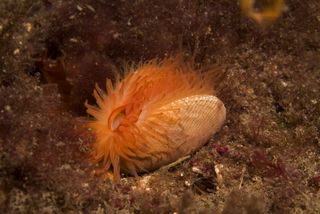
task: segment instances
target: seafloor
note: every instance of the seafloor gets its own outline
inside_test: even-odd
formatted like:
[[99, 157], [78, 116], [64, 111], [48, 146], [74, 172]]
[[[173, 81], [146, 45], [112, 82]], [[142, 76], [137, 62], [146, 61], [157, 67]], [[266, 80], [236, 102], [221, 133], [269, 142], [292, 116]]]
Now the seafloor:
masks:
[[[0, 0], [0, 213], [221, 213], [225, 214], [256, 213], [320, 213], [320, 3], [316, 0], [287, 0], [285, 11], [277, 21], [269, 26], [262, 27], [242, 14], [237, 1], [233, 0], [166, 0], [131, 0], [77, 0]], [[119, 72], [125, 63], [137, 63], [155, 58], [162, 58], [177, 53], [193, 57], [198, 66], [219, 65], [224, 74], [220, 84], [218, 96], [223, 100], [228, 111], [226, 124], [203, 148], [181, 163], [145, 174], [138, 178], [124, 176], [118, 184], [92, 175], [93, 166], [87, 161], [92, 138], [82, 126], [87, 116], [83, 104], [86, 99], [93, 103], [91, 94], [95, 82], [103, 83], [106, 77], [113, 77], [114, 72]]]

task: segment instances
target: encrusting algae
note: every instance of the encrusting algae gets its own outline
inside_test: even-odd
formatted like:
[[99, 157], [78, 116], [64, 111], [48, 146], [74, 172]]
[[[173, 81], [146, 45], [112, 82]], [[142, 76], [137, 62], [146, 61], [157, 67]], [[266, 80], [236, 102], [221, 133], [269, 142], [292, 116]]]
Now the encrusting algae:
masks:
[[196, 72], [192, 65], [184, 62], [178, 57], [167, 59], [161, 62], [152, 61], [143, 65], [136, 69], [130, 69], [122, 80], [118, 77], [114, 85], [109, 78], [106, 82], [107, 93], [96, 84], [94, 94], [98, 107], [86, 104], [87, 112], [96, 119], [89, 122], [89, 127], [94, 131], [96, 140], [93, 146], [92, 155], [93, 161], [100, 164], [102, 171], [107, 173], [110, 169], [113, 169], [114, 180], [119, 181], [121, 171], [137, 176], [137, 172], [147, 172], [168, 164], [195, 151], [205, 144], [212, 134], [218, 131], [225, 121], [226, 111], [223, 103], [216, 97], [212, 81], [217, 71], [214, 69], [203, 72]]

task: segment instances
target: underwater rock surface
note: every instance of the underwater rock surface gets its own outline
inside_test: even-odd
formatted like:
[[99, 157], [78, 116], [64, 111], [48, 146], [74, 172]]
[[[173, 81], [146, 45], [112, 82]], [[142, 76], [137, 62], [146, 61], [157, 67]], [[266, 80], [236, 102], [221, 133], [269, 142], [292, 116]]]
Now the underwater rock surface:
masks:
[[[299, 1], [285, 0], [287, 10], [270, 26], [263, 28], [243, 15], [237, 1], [187, 1], [183, 0], [163, 1], [99, 1], [87, 0], [71, 1], [49, 0], [1, 0], [0, 5], [0, 209], [7, 213], [64, 213], [68, 212], [101, 213], [254, 213], [320, 213], [320, 193], [320, 42], [320, 4], [317, 0]], [[186, 57], [192, 58], [198, 68], [217, 64], [225, 67], [226, 73], [219, 84], [218, 96], [224, 103], [228, 112], [226, 123], [198, 152], [174, 164], [136, 178], [124, 174], [118, 184], [92, 175], [93, 168], [88, 159], [94, 136], [83, 127], [86, 116], [84, 102], [95, 103], [91, 93], [95, 83], [103, 85], [106, 78], [114, 79], [117, 72], [123, 72], [123, 67], [157, 58], [161, 59], [182, 51]]]

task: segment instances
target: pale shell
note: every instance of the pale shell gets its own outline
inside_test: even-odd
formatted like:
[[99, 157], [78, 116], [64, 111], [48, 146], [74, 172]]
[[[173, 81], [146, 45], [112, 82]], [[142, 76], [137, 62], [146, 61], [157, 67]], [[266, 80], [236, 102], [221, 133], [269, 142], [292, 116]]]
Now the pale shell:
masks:
[[[160, 108], [147, 118], [146, 118], [139, 128], [143, 132], [148, 133], [147, 137], [150, 147], [149, 152], [153, 154], [151, 159], [148, 161], [139, 163], [143, 169], [155, 169], [163, 165], [168, 164], [197, 150], [206, 143], [209, 138], [220, 129], [224, 122], [226, 117], [226, 110], [224, 105], [217, 97], [209, 95], [197, 95], [180, 99], [170, 103]], [[171, 121], [178, 121], [174, 124], [171, 124]]]

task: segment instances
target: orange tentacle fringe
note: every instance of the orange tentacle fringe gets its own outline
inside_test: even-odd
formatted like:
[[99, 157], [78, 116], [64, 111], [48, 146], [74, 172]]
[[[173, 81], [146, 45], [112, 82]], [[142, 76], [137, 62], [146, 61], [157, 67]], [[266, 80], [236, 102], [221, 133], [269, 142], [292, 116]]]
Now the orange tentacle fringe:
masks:
[[96, 141], [93, 145], [92, 160], [100, 164], [106, 173], [112, 167], [115, 181], [120, 179], [120, 171], [128, 172], [137, 177], [137, 172], [156, 169], [194, 151], [204, 144], [208, 138], [220, 128], [224, 121], [226, 112], [223, 103], [215, 95], [212, 79], [215, 70], [200, 73], [195, 71], [191, 65], [185, 63], [179, 58], [171, 58], [159, 63], [154, 61], [143, 65], [135, 70], [131, 69], [122, 80], [118, 79], [113, 86], [111, 79], [106, 79], [106, 93], [97, 84], [93, 94], [96, 100], [98, 107], [85, 103], [87, 113], [95, 117], [94, 121], [89, 122], [89, 126], [95, 132]]

